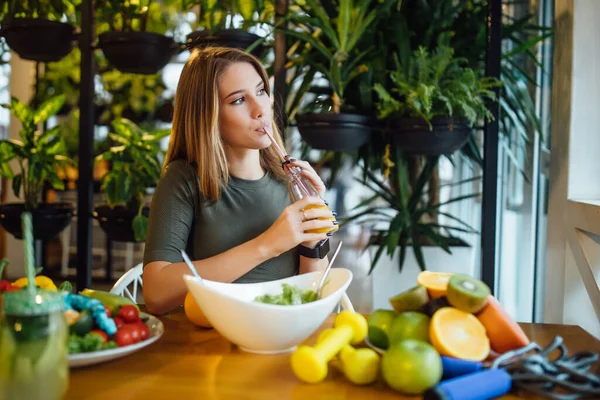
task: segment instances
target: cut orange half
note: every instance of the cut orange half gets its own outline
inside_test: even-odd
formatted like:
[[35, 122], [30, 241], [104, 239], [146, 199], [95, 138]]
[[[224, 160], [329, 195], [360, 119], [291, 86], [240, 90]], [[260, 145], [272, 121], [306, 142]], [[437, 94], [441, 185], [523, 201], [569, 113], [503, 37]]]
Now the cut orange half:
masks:
[[490, 343], [484, 327], [478, 319], [473, 315], [451, 307], [445, 307], [440, 309], [434, 314], [430, 324], [430, 329], [429, 334], [431, 343], [441, 355], [448, 356], [465, 360], [478, 361], [483, 361], [488, 357], [490, 350]]
[[418, 274], [417, 280], [418, 284], [425, 286], [431, 299], [436, 298], [446, 295], [447, 290], [448, 282], [450, 278], [454, 273], [439, 272], [435, 272], [426, 270]]

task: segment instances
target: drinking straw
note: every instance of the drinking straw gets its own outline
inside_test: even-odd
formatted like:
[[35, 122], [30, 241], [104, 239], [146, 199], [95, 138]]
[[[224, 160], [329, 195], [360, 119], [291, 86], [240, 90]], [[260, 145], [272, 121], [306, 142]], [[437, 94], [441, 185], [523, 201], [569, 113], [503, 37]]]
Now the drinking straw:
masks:
[[[263, 130], [267, 135], [276, 149], [283, 161], [289, 161], [289, 155], [286, 155], [278, 144], [275, 139], [272, 135], [269, 129], [268, 124], [263, 125]], [[310, 196], [310, 193], [301, 180], [295, 174], [291, 174], [292, 178], [295, 182], [307, 196]]]
[[34, 256], [34, 245], [31, 213], [27, 212], [22, 212], [22, 229], [25, 254], [25, 271], [28, 279], [27, 290], [32, 299], [36, 296]]

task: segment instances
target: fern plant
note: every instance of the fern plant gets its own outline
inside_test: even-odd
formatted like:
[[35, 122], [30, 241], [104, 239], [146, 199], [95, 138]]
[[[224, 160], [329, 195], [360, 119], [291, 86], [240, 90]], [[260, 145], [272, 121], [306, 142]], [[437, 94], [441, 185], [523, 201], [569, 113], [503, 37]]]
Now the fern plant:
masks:
[[383, 119], [389, 117], [417, 117], [421, 118], [431, 125], [431, 119], [437, 116], [464, 118], [472, 125], [480, 119], [492, 120], [492, 116], [486, 106], [486, 101], [496, 101], [496, 96], [492, 89], [502, 85], [500, 81], [494, 78], [486, 77], [479, 77], [474, 70], [466, 66], [467, 60], [454, 57], [453, 48], [442, 46], [430, 53], [425, 47], [419, 47], [407, 63], [408, 67], [404, 68], [395, 56], [396, 70], [392, 71], [390, 75], [391, 80], [395, 86], [388, 91], [382, 84], [375, 84], [374, 88], [380, 100], [378, 104], [378, 117]]
[[331, 90], [332, 113], [340, 113], [344, 105], [346, 89], [353, 80], [369, 70], [367, 66], [369, 58], [375, 54], [376, 50], [372, 45], [364, 49], [360, 48], [359, 43], [368, 30], [376, 25], [379, 20], [394, 6], [400, 7], [401, 0], [381, 0], [377, 6], [372, 6], [371, 0], [336, 0], [326, 1], [307, 0], [294, 3], [296, 8], [285, 17], [290, 23], [290, 29], [280, 29], [287, 36], [299, 41], [291, 47], [299, 49], [302, 54], [296, 67], [307, 67], [297, 98], [301, 97], [308, 91], [317, 72], [323, 75], [327, 80]]

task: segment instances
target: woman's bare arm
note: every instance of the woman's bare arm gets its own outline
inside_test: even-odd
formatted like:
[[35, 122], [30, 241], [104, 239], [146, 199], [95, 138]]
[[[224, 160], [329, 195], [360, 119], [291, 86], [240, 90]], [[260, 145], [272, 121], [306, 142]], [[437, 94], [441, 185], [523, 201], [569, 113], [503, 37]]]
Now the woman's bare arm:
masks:
[[[165, 261], [153, 261], [146, 265], [143, 272], [144, 290], [143, 289], [145, 303], [149, 312], [155, 314], [161, 314], [183, 304], [187, 289], [182, 276], [192, 274], [184, 262], [172, 263]], [[258, 237], [215, 256], [203, 260], [193, 261], [194, 266], [201, 277], [208, 280], [223, 282], [230, 282], [234, 281], [260, 264], [276, 255], [266, 246], [262, 245], [262, 240]]]

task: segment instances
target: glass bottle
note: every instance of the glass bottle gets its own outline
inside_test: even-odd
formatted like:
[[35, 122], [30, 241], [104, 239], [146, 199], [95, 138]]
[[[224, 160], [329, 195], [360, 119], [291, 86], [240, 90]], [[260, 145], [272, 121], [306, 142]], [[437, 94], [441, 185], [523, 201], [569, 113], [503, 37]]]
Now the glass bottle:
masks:
[[[310, 181], [301, 175], [301, 169], [298, 167], [290, 166], [289, 161], [283, 164], [285, 169], [288, 183], [288, 190], [292, 203], [307, 196], [315, 196], [320, 198], [320, 196]], [[339, 227], [337, 224], [331, 227], [308, 230], [309, 233], [326, 233], [338, 231]], [[330, 209], [325, 205], [308, 205], [304, 210], [315, 208]], [[335, 216], [330, 218], [318, 218], [322, 220], [336, 221]]]
[[65, 396], [69, 383], [68, 346], [68, 327], [63, 313], [64, 303], [62, 293], [37, 289], [33, 300], [25, 288], [19, 291], [3, 294], [3, 311], [0, 315], [0, 400], [34, 399], [43, 400], [58, 400]]

